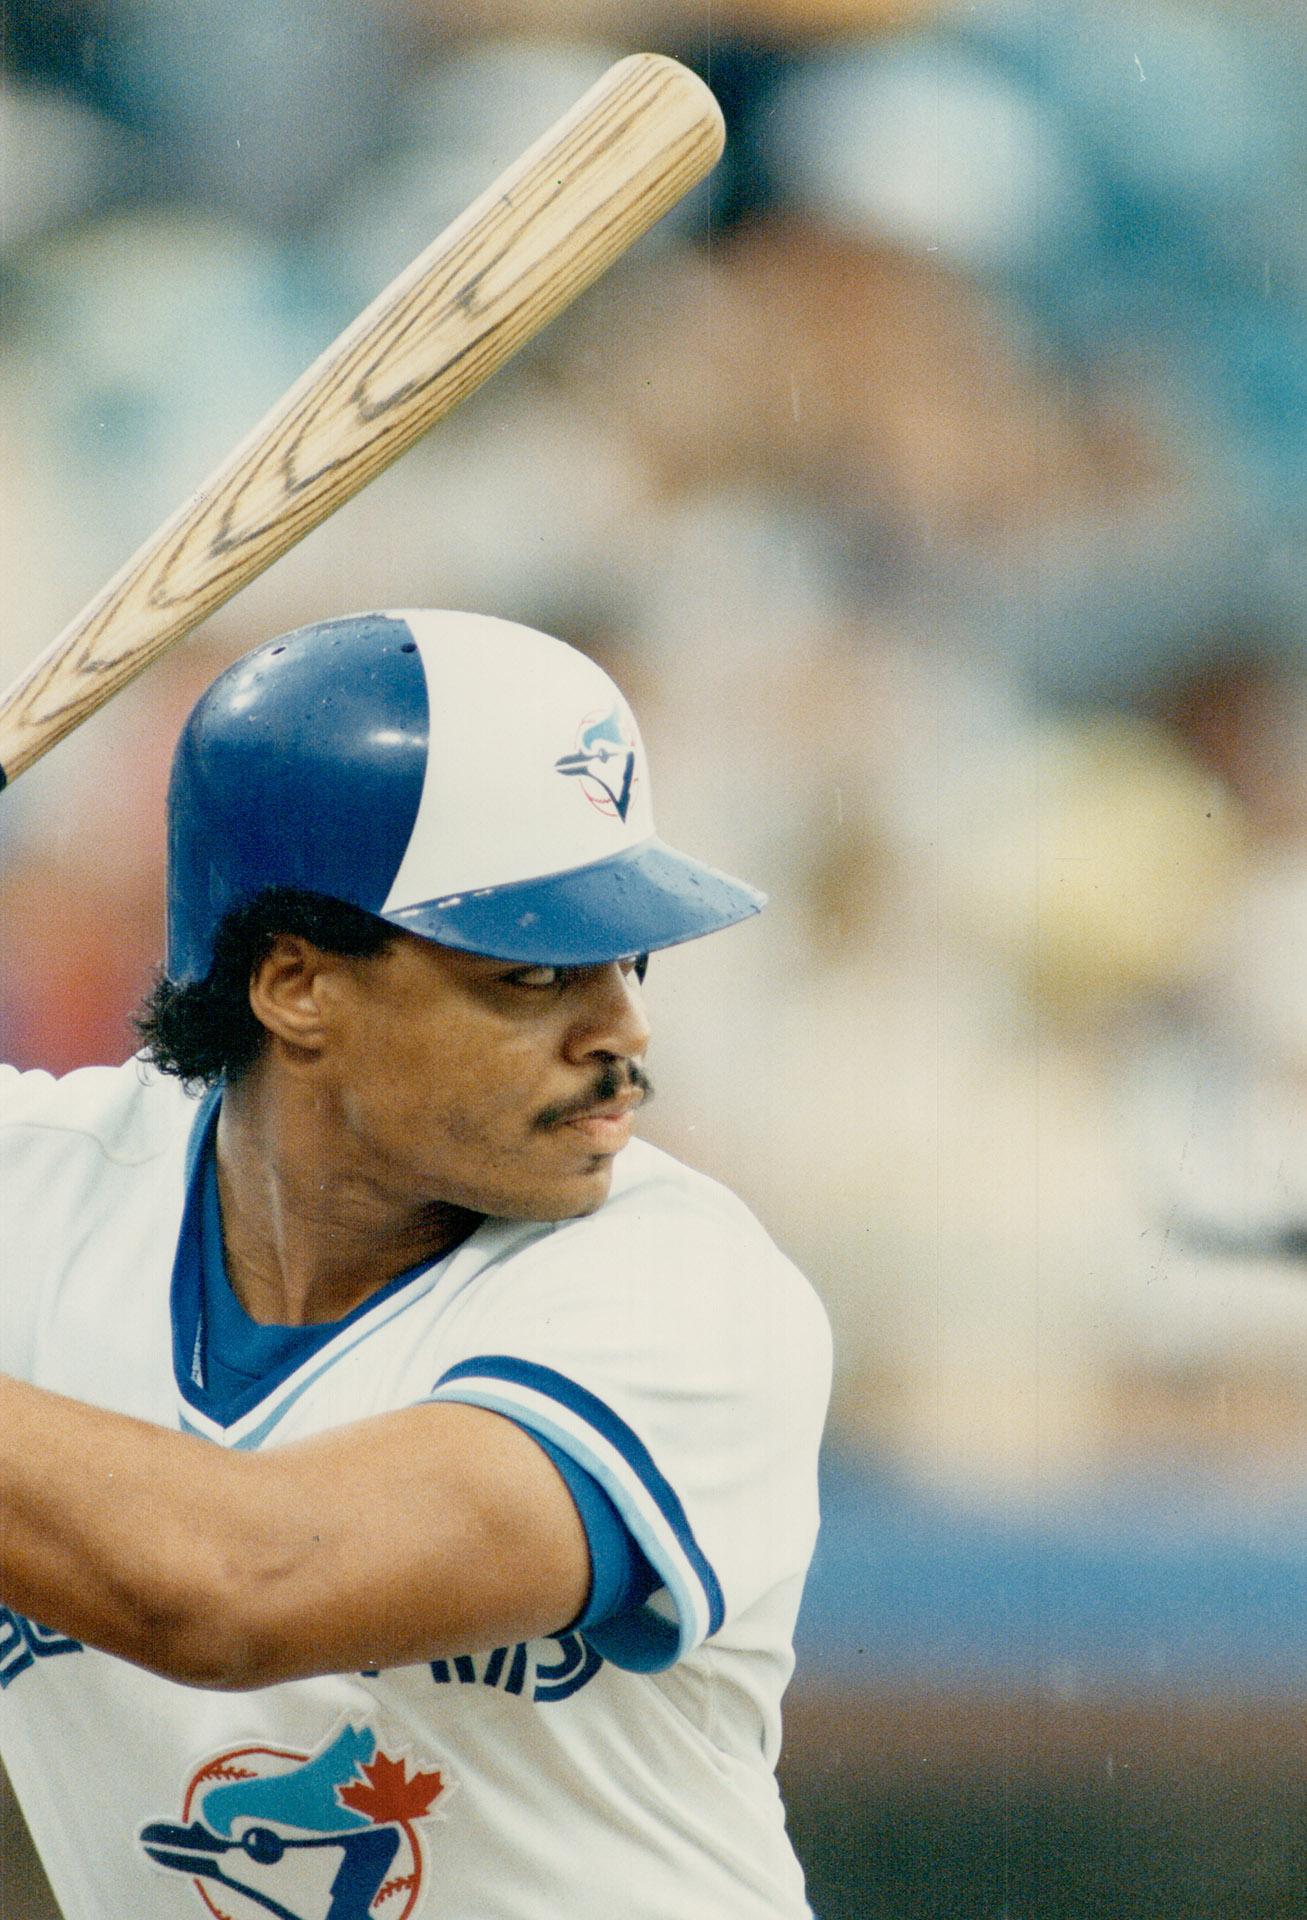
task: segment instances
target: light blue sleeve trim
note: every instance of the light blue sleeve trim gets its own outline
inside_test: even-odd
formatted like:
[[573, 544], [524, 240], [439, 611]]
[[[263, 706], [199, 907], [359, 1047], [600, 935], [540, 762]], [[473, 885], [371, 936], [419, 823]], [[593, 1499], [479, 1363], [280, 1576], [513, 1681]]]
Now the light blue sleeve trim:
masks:
[[610, 1446], [632, 1472], [654, 1504], [703, 1595], [708, 1611], [707, 1633], [718, 1631], [724, 1617], [724, 1600], [716, 1572], [700, 1548], [679, 1495], [658, 1466], [639, 1435], [598, 1396], [555, 1368], [509, 1354], [479, 1355], [449, 1368], [437, 1383], [437, 1390], [474, 1380], [493, 1379], [510, 1390], [516, 1385], [552, 1400]]
[[714, 1631], [705, 1595], [696, 1596], [687, 1580], [684, 1558], [671, 1550], [666, 1534], [651, 1524], [643, 1510], [632, 1499], [630, 1487], [582, 1436], [508, 1394], [463, 1378], [438, 1387], [431, 1397], [480, 1406], [510, 1419], [547, 1440], [579, 1463], [605, 1490], [672, 1601], [674, 1619], [647, 1602], [583, 1635], [604, 1658], [629, 1671], [658, 1673], [689, 1653], [703, 1636], [703, 1625]]

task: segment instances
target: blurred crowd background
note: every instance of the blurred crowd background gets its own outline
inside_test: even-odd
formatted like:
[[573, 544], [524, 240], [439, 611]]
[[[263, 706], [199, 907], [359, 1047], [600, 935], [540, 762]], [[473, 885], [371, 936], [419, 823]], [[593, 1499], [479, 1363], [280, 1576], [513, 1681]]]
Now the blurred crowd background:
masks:
[[825, 1533], [805, 1622], [788, 1785], [820, 1915], [1292, 1917], [1307, 1912], [1300, 1708], [1307, 1691], [1307, 23], [1299, 0], [588, 0], [7, 0], [0, 110], [0, 670], [12, 678], [355, 312], [617, 56], [647, 46], [694, 64], [723, 101], [730, 144], [717, 174], [470, 404], [4, 796], [0, 848], [0, 1053], [54, 1070], [120, 1058], [162, 944], [162, 793], [179, 720], [215, 670], [275, 630], [363, 606], [461, 605], [529, 620], [594, 651], [631, 694], [650, 748], [661, 831], [771, 891], [760, 922], [656, 961], [650, 977], [659, 1097], [648, 1131], [743, 1192], [823, 1293], [837, 1338]]

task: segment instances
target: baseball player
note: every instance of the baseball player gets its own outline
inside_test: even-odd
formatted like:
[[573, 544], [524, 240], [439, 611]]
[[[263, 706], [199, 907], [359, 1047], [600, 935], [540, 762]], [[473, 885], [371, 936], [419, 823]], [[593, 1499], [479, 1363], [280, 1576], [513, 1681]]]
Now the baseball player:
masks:
[[732, 1194], [630, 1135], [645, 1077], [644, 956], [751, 916], [762, 897], [655, 838], [643, 750], [621, 693], [594, 664], [556, 639], [480, 615], [419, 612], [329, 620], [269, 643], [225, 672], [194, 708], [177, 751], [170, 793], [168, 965], [141, 1020], [145, 1054], [121, 1067], [0, 1079], [0, 1490], [0, 1724], [4, 1757], [67, 1920], [796, 1920], [808, 1913], [773, 1774], [795, 1614], [817, 1527], [815, 1461], [829, 1385], [829, 1332], [813, 1293]]

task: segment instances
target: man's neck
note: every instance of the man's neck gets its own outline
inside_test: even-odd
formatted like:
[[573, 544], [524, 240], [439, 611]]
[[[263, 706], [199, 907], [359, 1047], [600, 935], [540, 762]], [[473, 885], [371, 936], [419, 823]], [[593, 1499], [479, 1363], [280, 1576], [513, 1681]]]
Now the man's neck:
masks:
[[439, 1257], [474, 1232], [482, 1216], [438, 1202], [417, 1203], [385, 1193], [341, 1150], [339, 1129], [297, 1083], [279, 1085], [256, 1069], [224, 1094], [216, 1132], [217, 1170], [228, 1278], [238, 1300], [250, 1317], [263, 1324], [300, 1325], [328, 1323], [344, 1317], [404, 1271]]

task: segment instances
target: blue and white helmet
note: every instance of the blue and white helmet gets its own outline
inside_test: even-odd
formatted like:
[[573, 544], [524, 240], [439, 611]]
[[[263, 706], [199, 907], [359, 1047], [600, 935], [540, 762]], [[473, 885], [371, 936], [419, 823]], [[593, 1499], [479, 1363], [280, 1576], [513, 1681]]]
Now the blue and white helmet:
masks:
[[581, 652], [534, 629], [482, 615], [441, 610], [366, 614], [323, 621], [270, 641], [228, 668], [196, 703], [175, 752], [169, 796], [168, 975], [181, 985], [207, 976], [221, 918], [274, 886], [332, 896], [440, 944], [522, 963], [595, 964], [678, 944], [756, 914], [765, 896], [663, 844], [655, 835], [644, 752], [630, 711], [613, 681]]

